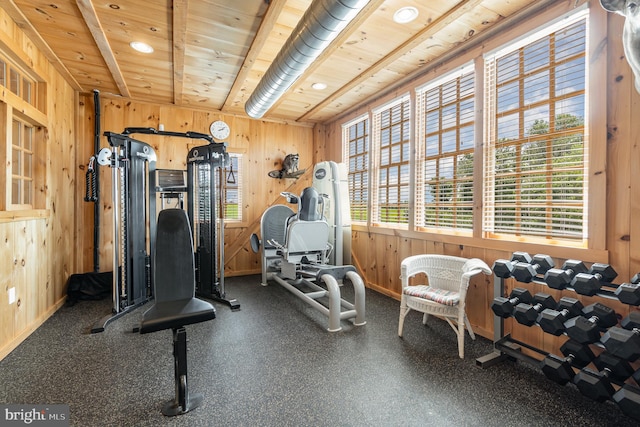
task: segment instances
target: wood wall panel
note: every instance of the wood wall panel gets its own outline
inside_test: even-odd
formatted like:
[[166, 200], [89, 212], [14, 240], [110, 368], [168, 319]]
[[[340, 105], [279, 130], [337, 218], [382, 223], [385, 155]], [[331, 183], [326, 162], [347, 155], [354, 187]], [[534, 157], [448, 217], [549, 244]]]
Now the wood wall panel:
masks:
[[[12, 274], [14, 261], [13, 246], [14, 241], [12, 224], [0, 224], [0, 271], [3, 271], [0, 275], [0, 308], [0, 338], [0, 349], [14, 338], [13, 313], [13, 308], [9, 303], [9, 291], [14, 285]], [[4, 355], [0, 354], [0, 358]]]
[[[607, 129], [607, 196], [606, 205], [611, 207], [607, 212], [607, 248], [611, 252], [610, 261], [625, 281], [630, 274], [629, 269], [630, 203], [631, 192], [629, 158], [630, 159], [632, 127], [628, 125], [633, 116], [631, 112], [632, 99], [636, 96], [633, 86], [633, 76], [626, 61], [621, 43], [608, 43], [609, 71]], [[609, 40], [620, 40], [623, 22], [623, 18], [610, 13]]]
[[31, 303], [27, 295], [30, 284], [26, 282], [28, 281], [27, 270], [21, 265], [25, 262], [27, 241], [23, 240], [27, 237], [23, 221], [12, 223], [12, 240], [13, 244], [12, 248], [13, 252], [12, 258], [13, 262], [11, 275], [12, 279], [12, 285], [15, 291], [15, 298], [14, 303], [10, 305], [13, 316], [13, 322], [12, 329], [14, 334], [18, 333], [25, 329], [27, 324], [27, 308]]
[[[39, 294], [46, 292], [44, 285], [39, 279], [40, 271], [38, 259], [38, 246], [36, 242], [38, 239], [38, 226], [41, 221], [23, 221], [17, 230], [18, 232], [15, 239], [16, 245], [14, 248], [20, 247], [18, 254], [16, 268], [18, 275], [22, 277], [16, 281], [26, 285], [21, 296], [22, 303], [18, 309], [22, 311], [24, 323], [19, 325], [19, 330], [25, 329], [36, 321], [39, 311]], [[38, 283], [37, 287], [31, 285]]]
[[[46, 101], [42, 106], [42, 120], [45, 124], [44, 143], [36, 148], [45, 154], [45, 159], [34, 164], [34, 176], [45, 176], [46, 185], [37, 189], [37, 201], [43, 200], [44, 209], [29, 211], [2, 212], [0, 216], [0, 255], [4, 254], [0, 263], [0, 294], [0, 360], [40, 325], [63, 304], [66, 291], [66, 281], [75, 268], [76, 196], [75, 143], [76, 104], [74, 91], [4, 11], [0, 8], [0, 43], [13, 51], [4, 53], [18, 61], [44, 84], [38, 94]], [[16, 291], [16, 301], [9, 305], [8, 290], [12, 286]]]

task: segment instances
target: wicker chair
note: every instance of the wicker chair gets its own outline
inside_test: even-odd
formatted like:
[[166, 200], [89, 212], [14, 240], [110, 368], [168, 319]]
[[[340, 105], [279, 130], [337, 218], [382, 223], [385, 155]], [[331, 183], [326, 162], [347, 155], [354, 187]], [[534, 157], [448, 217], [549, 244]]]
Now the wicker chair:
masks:
[[[424, 313], [422, 324], [426, 324], [429, 314], [440, 317], [447, 321], [457, 335], [459, 354], [460, 358], [464, 358], [464, 345], [465, 325], [471, 338], [475, 340], [475, 336], [465, 312], [465, 302], [470, 278], [478, 273], [491, 274], [491, 270], [486, 263], [477, 258], [469, 259], [459, 257], [443, 255], [415, 255], [402, 260], [401, 269], [402, 295], [399, 320], [398, 335], [402, 338], [404, 319], [409, 311], [414, 310]], [[409, 286], [409, 278], [423, 272], [427, 276], [428, 284]]]

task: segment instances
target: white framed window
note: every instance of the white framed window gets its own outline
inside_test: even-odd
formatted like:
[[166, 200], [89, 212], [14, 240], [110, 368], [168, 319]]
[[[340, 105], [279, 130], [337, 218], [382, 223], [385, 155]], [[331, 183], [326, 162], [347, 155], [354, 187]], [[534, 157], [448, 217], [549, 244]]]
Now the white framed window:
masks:
[[35, 96], [34, 90], [39, 83], [37, 82], [16, 66], [11, 62], [0, 57], [0, 85], [4, 86], [17, 96], [21, 98], [29, 104], [37, 107], [39, 106]]
[[35, 134], [33, 126], [21, 120], [15, 118], [12, 120], [11, 171], [11, 207], [14, 209], [25, 208], [32, 209], [34, 202], [34, 154], [35, 146], [34, 136]]
[[43, 113], [45, 103], [46, 83], [38, 80], [22, 69], [10, 58], [0, 53], [0, 85], [5, 88], [5, 96], [0, 105], [0, 134], [4, 135], [2, 147], [0, 151], [0, 161], [7, 165], [2, 179], [3, 185], [0, 189], [0, 210], [5, 211], [44, 209], [46, 204], [45, 193], [46, 167], [46, 119]]
[[410, 182], [410, 168], [411, 104], [409, 94], [391, 102], [374, 111], [372, 117], [372, 132], [373, 136], [372, 147], [373, 165], [372, 170], [375, 177], [371, 183], [372, 207], [372, 222], [378, 224], [407, 227], [409, 222], [410, 210], [409, 206], [410, 200], [409, 186]]
[[225, 221], [242, 221], [242, 154], [238, 153], [229, 153], [230, 163], [224, 167], [223, 172], [225, 182], [223, 187], [224, 189], [224, 217]]
[[434, 229], [450, 229], [471, 231], [473, 226], [473, 199], [475, 128], [475, 77], [472, 63], [416, 89], [416, 120], [417, 124], [415, 204], [415, 224], [417, 228]]
[[[590, 65], [589, 26], [588, 8], [583, 6], [553, 20], [536, 30], [523, 35], [504, 45], [415, 88], [415, 96], [404, 95], [342, 125], [343, 159], [350, 162], [350, 182], [358, 187], [357, 198], [368, 203], [368, 221], [371, 225], [468, 236], [474, 238], [514, 240], [573, 247], [588, 247], [599, 242], [589, 240], [589, 193], [604, 190], [600, 179], [589, 184], [589, 165], [600, 165], [589, 154], [590, 128], [596, 139], [602, 137], [589, 119], [590, 92], [597, 89], [590, 81], [590, 73], [602, 74], [602, 63]], [[368, 160], [357, 165], [358, 147], [369, 153]], [[593, 217], [602, 218], [599, 206], [591, 206]], [[357, 146], [360, 137], [371, 144]], [[356, 192], [349, 190], [352, 203]]]
[[585, 10], [568, 18], [561, 19], [546, 28], [485, 56], [485, 118], [484, 193], [483, 230], [486, 237], [503, 236], [527, 236], [545, 239], [559, 239], [583, 242], [587, 240], [588, 194], [588, 149], [586, 87], [587, 77], [587, 12]]
[[350, 206], [351, 220], [355, 223], [367, 223], [369, 218], [369, 185], [370, 151], [369, 128], [369, 120], [368, 115], [359, 117], [351, 122], [342, 125], [343, 157], [343, 161], [347, 164], [348, 170], [348, 183]]

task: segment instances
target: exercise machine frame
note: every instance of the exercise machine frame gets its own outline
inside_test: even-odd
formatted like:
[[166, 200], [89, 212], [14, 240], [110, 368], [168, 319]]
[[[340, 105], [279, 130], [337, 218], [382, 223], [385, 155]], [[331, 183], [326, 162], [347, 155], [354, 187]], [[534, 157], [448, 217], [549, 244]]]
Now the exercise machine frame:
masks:
[[[261, 242], [256, 234], [251, 236], [251, 246], [255, 253], [261, 253], [262, 263], [262, 285], [266, 286], [269, 280], [275, 281], [305, 302], [328, 317], [328, 332], [342, 331], [341, 320], [352, 319], [355, 326], [365, 325], [365, 286], [354, 266], [348, 265], [337, 266], [327, 264], [328, 255], [332, 248], [328, 241], [329, 227], [323, 216], [320, 220], [300, 220], [301, 204], [297, 215], [286, 205], [274, 205], [264, 212], [261, 221]], [[346, 277], [354, 289], [354, 302], [350, 302], [341, 297], [340, 285]], [[282, 193], [290, 202], [295, 203], [303, 199], [289, 193]], [[328, 304], [323, 304], [317, 300], [328, 297]], [[294, 227], [301, 228], [300, 232], [294, 232]]]
[[113, 231], [113, 277], [112, 312], [95, 323], [91, 330], [92, 333], [102, 332], [110, 322], [133, 310], [153, 298], [153, 287], [151, 271], [153, 249], [155, 245], [156, 219], [156, 153], [149, 144], [132, 138], [130, 134], [146, 134], [208, 140], [212, 147], [225, 146], [214, 142], [210, 135], [196, 132], [182, 132], [160, 131], [153, 128], [135, 127], [127, 127], [122, 133], [104, 132], [111, 148], [103, 148], [98, 155], [98, 164], [112, 167]]
[[98, 163], [104, 166], [109, 165], [112, 170], [113, 254], [113, 273], [112, 312], [95, 323], [91, 330], [92, 333], [102, 332], [109, 323], [145, 303], [152, 297], [153, 284], [150, 269], [152, 261], [150, 253], [154, 246], [156, 221], [155, 176], [156, 153], [150, 145], [129, 137], [126, 128], [124, 133], [104, 132], [111, 148], [103, 148], [98, 155]]
[[187, 184], [188, 214], [194, 237], [196, 264], [196, 295], [227, 304], [233, 310], [240, 310], [240, 304], [236, 299], [228, 298], [225, 292], [224, 279], [224, 201], [223, 182], [224, 168], [230, 162], [225, 143], [211, 143], [207, 145], [195, 147], [190, 150], [187, 157]]

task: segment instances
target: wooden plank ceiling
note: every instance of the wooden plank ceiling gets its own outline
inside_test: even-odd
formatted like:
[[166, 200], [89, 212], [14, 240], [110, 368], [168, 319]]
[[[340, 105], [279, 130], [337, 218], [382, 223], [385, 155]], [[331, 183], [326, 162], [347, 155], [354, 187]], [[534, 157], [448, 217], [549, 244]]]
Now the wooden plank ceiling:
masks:
[[[218, 110], [232, 114], [245, 115], [244, 104], [313, 0], [0, 0], [0, 5], [21, 26], [55, 66], [76, 89], [82, 92], [98, 90], [141, 101]], [[417, 74], [422, 69], [460, 45], [471, 42], [488, 29], [514, 14], [523, 14], [549, 0], [370, 0], [360, 13], [287, 91], [263, 117], [269, 119], [309, 122], [326, 122]], [[394, 12], [405, 5], [415, 7], [419, 12], [418, 18], [407, 24], [397, 24], [392, 19]], [[142, 41], [155, 48], [152, 54], [137, 53], [130, 46], [131, 41]], [[326, 90], [313, 90], [311, 85], [317, 82], [326, 83]]]

